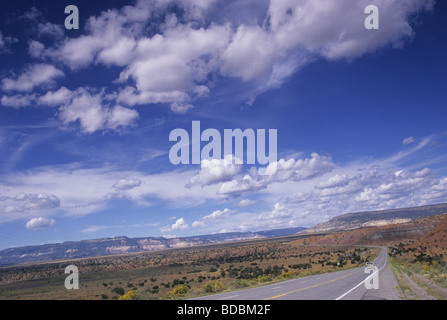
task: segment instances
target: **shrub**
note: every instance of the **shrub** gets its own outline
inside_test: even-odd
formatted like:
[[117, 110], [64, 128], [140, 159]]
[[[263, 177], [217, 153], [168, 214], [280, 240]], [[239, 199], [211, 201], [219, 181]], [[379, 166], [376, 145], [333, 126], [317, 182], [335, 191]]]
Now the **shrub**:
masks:
[[299, 275], [299, 273], [295, 271], [289, 271], [284, 273], [277, 277], [280, 279], [289, 279], [298, 275]]
[[258, 282], [267, 282], [272, 280], [272, 277], [269, 275], [261, 275], [257, 277], [256, 280]]
[[236, 289], [243, 288], [251, 286], [250, 285], [248, 281], [243, 279], [235, 279], [237, 280], [233, 280], [230, 284], [231, 287]]
[[112, 289], [112, 292], [114, 292], [120, 295], [124, 295], [125, 291], [124, 289], [120, 287], [115, 287], [117, 288]]
[[137, 299], [137, 295], [135, 291], [133, 290], [132, 290], [127, 293], [123, 295], [118, 299], [121, 300], [135, 300]]
[[173, 297], [177, 297], [186, 295], [188, 292], [189, 291], [189, 287], [185, 284], [180, 284], [182, 285], [178, 285], [173, 289], [172, 293]]
[[206, 293], [220, 292], [226, 289], [225, 285], [223, 284], [219, 281], [209, 281], [204, 285], [202, 287]]

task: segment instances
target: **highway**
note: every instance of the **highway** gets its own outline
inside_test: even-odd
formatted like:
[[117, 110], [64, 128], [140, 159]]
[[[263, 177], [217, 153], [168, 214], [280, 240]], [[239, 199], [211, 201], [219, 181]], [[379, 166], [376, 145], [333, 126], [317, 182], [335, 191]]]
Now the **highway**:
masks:
[[[361, 300], [367, 290], [376, 290], [375, 288], [367, 289], [364, 282], [371, 283], [374, 273], [365, 273], [365, 266], [356, 268], [335, 272], [299, 278], [259, 287], [230, 292], [205, 296], [193, 299], [196, 300]], [[387, 265], [387, 249], [381, 246], [381, 250], [374, 263], [379, 273]]]

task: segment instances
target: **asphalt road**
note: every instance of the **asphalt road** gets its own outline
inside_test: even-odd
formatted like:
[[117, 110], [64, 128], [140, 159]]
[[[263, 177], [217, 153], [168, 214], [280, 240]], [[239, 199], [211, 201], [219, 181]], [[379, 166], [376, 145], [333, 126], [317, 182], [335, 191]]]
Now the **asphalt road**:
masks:
[[[289, 280], [269, 285], [237, 291], [210, 295], [194, 299], [195, 300], [270, 300], [276, 299], [301, 300], [361, 300], [367, 291], [375, 290], [380, 290], [380, 281], [379, 284], [379, 289], [376, 289], [372, 286], [380, 273], [387, 263], [387, 249], [381, 246], [381, 251], [374, 263], [377, 269], [366, 274], [364, 266], [348, 270], [317, 275]], [[366, 286], [365, 282], [370, 285], [368, 290]]]

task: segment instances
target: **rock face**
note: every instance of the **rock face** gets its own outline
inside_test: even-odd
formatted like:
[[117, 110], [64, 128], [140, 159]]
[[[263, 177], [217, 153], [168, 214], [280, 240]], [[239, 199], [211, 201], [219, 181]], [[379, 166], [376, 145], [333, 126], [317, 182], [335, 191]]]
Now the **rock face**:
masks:
[[124, 236], [77, 241], [71, 241], [60, 243], [11, 248], [0, 251], [0, 265], [8, 265], [29, 262], [37, 262], [55, 260], [60, 260], [121, 254], [136, 252], [160, 250], [172, 248], [179, 248], [207, 244], [263, 238], [279, 236], [292, 235], [304, 229], [303, 227], [271, 230], [252, 232], [243, 232], [223, 233], [190, 237], [174, 238], [153, 237], [137, 238], [129, 238]]
[[411, 221], [423, 218], [447, 213], [447, 204], [438, 204], [434, 205], [410, 208], [367, 212], [351, 213], [335, 217], [326, 222], [316, 225], [301, 232], [306, 234], [315, 233], [322, 233], [342, 231], [352, 230], [360, 228], [379, 226], [383, 226], [391, 224], [396, 224], [407, 223]]

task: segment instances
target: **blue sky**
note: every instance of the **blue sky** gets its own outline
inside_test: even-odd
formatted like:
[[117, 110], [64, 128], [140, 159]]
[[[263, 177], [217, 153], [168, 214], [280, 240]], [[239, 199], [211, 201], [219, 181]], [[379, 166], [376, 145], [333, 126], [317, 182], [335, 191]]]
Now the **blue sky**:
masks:
[[[442, 203], [447, 201], [446, 125], [447, 79], [446, 3], [424, 0], [314, 1], [202, 1], [176, 0], [76, 2], [79, 12], [79, 30], [66, 30], [65, 25], [64, 1], [41, 1], [34, 3], [7, 0], [1, 2], [0, 46], [0, 248], [124, 235], [131, 237], [156, 236], [174, 237], [232, 231], [248, 231], [299, 226], [307, 227], [344, 213]], [[224, 165], [222, 161], [204, 161], [199, 165], [174, 165], [169, 161], [170, 132], [178, 127], [190, 132], [192, 121], [200, 121], [202, 130], [212, 127], [222, 133], [224, 129], [277, 129], [278, 171], [270, 176], [259, 176], [260, 165]], [[366, 30], [364, 8], [371, 3], [379, 8], [379, 30]]]

